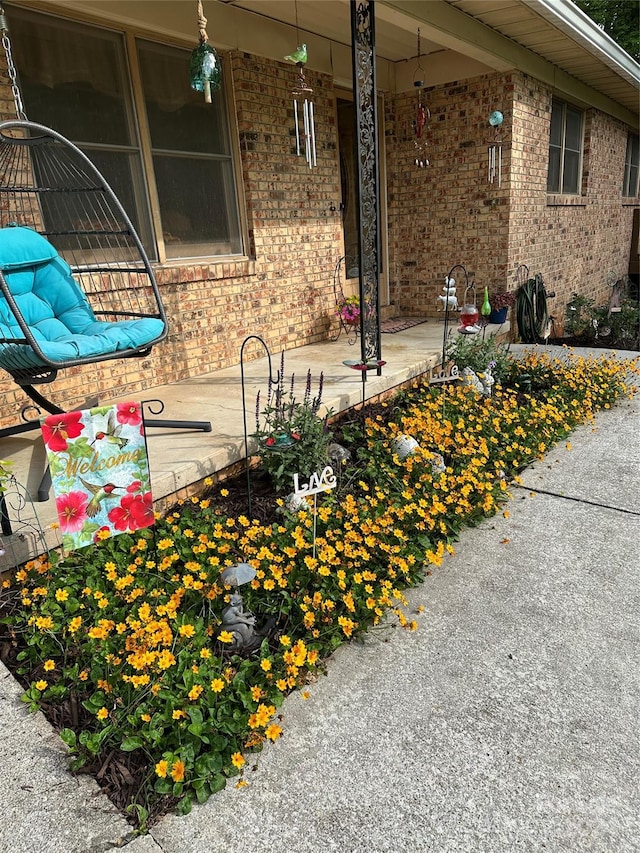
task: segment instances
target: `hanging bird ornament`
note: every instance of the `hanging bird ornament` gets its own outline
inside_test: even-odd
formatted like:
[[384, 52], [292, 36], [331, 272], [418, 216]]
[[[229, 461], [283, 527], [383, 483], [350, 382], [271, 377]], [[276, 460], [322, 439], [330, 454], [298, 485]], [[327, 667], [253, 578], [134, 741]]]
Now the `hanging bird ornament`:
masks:
[[307, 44], [303, 44], [298, 46], [296, 50], [290, 54], [284, 57], [284, 59], [298, 65], [305, 65], [307, 61]]
[[283, 58], [288, 61], [295, 63], [298, 69], [298, 77], [297, 84], [292, 91], [294, 114], [294, 128], [296, 144], [296, 156], [301, 156], [303, 152], [309, 168], [317, 166], [315, 124], [315, 107], [311, 98], [314, 90], [307, 84], [304, 67], [308, 59], [307, 48], [306, 44], [300, 44], [295, 51]]

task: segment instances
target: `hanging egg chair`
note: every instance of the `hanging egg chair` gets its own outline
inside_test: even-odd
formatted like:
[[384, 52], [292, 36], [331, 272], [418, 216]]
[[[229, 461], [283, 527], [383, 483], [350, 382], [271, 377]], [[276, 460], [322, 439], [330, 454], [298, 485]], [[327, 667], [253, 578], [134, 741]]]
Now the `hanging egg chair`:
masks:
[[[55, 414], [62, 410], [33, 387], [54, 381], [60, 370], [115, 359], [145, 356], [167, 336], [167, 320], [151, 265], [134, 226], [103, 176], [81, 150], [56, 131], [25, 119], [0, 122], [0, 365], [41, 409]], [[208, 422], [144, 420], [147, 425], [212, 430]], [[0, 431], [4, 435], [24, 429], [25, 425]]]

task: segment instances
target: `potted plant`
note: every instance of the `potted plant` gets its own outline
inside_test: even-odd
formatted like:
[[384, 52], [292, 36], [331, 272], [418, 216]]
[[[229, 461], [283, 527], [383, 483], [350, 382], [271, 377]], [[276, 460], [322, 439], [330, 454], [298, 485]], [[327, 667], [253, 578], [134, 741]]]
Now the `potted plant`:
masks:
[[359, 298], [356, 294], [348, 297], [344, 297], [336, 304], [336, 315], [342, 323], [348, 326], [353, 326], [359, 324], [360, 320], [360, 309]]
[[516, 293], [512, 291], [499, 292], [491, 296], [490, 302], [492, 310], [489, 316], [489, 323], [494, 324], [500, 324], [505, 323], [508, 309], [515, 304], [516, 297]]

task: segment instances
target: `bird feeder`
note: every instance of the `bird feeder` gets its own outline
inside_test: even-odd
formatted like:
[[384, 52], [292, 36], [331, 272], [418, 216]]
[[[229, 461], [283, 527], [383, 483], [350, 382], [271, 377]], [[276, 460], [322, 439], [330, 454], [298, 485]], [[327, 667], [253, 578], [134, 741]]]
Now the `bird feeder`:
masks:
[[480, 328], [478, 324], [480, 313], [477, 305], [475, 283], [473, 282], [466, 287], [464, 297], [464, 302], [460, 311], [460, 324], [458, 331], [464, 334], [473, 334], [479, 332]]

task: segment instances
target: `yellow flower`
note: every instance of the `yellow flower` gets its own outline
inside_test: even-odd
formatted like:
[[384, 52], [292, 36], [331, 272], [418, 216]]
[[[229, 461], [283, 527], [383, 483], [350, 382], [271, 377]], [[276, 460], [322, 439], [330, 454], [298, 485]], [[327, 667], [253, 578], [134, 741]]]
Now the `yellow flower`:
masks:
[[58, 602], [63, 602], [67, 600], [69, 596], [69, 594], [66, 590], [62, 589], [57, 589], [55, 595], [55, 597]]
[[211, 689], [214, 693], [219, 693], [224, 689], [225, 683], [221, 678], [216, 678], [211, 681], [210, 685]]
[[164, 759], [160, 761], [155, 765], [155, 772], [157, 776], [161, 778], [165, 778], [167, 774], [168, 770], [168, 762]]
[[97, 713], [96, 715], [99, 720], [104, 720], [108, 718], [109, 713], [107, 708], [103, 706]]
[[151, 717], [149, 714], [145, 713], [144, 713], [142, 714], [141, 715], [141, 720], [145, 722], [149, 722], [151, 721]]
[[239, 769], [243, 766], [245, 762], [244, 758], [240, 752], [236, 752], [232, 754], [231, 759], [233, 766]]
[[262, 659], [260, 664], [261, 668], [264, 672], [269, 672], [272, 668], [272, 662], [268, 659]]
[[192, 701], [196, 701], [202, 693], [204, 689], [202, 685], [194, 685], [194, 687], [190, 690], [188, 694], [188, 698]]
[[290, 638], [286, 635], [282, 635], [280, 638], [280, 643], [286, 648], [290, 646], [291, 642]]
[[184, 710], [178, 709], [173, 711], [172, 716], [173, 720], [178, 720], [186, 717], [186, 714]]
[[192, 638], [195, 634], [195, 629], [193, 625], [189, 624], [186, 624], [179, 627], [178, 631], [181, 636]]
[[269, 740], [274, 741], [280, 737], [282, 733], [282, 728], [276, 724], [272, 724], [267, 727], [265, 731], [265, 735]]
[[44, 664], [44, 670], [48, 672], [54, 670], [55, 668], [55, 663], [52, 659], [48, 659]]
[[48, 682], [45, 680], [40, 680], [36, 682], [35, 683], [34, 687], [40, 691], [45, 691], [48, 686]]
[[230, 632], [225, 630], [220, 632], [218, 636], [219, 641], [225, 643], [229, 643], [233, 642], [233, 634]]
[[206, 648], [202, 648], [200, 652], [200, 658], [205, 659], [209, 659], [211, 656], [211, 651]]
[[249, 784], [246, 780], [242, 779], [236, 783], [235, 788], [239, 789], [250, 786], [249, 785]]
[[185, 768], [184, 763], [179, 759], [173, 763], [171, 771], [171, 776], [175, 782], [180, 782], [184, 780]]

